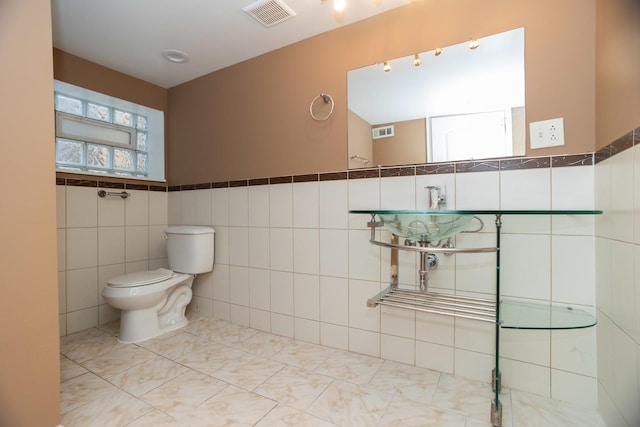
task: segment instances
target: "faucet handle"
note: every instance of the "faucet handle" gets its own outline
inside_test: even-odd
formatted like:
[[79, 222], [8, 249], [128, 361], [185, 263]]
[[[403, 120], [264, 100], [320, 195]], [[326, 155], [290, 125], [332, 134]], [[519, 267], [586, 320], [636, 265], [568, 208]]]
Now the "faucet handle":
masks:
[[428, 210], [439, 210], [442, 205], [443, 207], [446, 203], [446, 192], [442, 189], [447, 187], [435, 186], [427, 186], [424, 188], [428, 190]]

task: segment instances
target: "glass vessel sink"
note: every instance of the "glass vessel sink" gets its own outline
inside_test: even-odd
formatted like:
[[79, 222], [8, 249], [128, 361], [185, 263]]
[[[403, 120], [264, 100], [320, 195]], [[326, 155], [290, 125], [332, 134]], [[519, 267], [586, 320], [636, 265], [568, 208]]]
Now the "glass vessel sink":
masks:
[[421, 242], [433, 242], [450, 237], [458, 233], [464, 229], [474, 216], [470, 214], [438, 214], [436, 210], [432, 213], [418, 213], [414, 212], [401, 213], [397, 211], [391, 213], [382, 213], [378, 212], [377, 214], [384, 228], [396, 235], [411, 240]]

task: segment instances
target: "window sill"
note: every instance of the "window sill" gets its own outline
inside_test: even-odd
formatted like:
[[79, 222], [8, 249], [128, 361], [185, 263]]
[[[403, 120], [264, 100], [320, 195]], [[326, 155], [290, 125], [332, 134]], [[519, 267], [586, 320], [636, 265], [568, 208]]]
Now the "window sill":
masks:
[[80, 180], [101, 182], [108, 183], [137, 184], [150, 185], [156, 185], [166, 187], [167, 185], [166, 180], [162, 180], [139, 177], [115, 177], [113, 176], [94, 173], [80, 172], [75, 172], [64, 170], [56, 170], [56, 179], [65, 179]]

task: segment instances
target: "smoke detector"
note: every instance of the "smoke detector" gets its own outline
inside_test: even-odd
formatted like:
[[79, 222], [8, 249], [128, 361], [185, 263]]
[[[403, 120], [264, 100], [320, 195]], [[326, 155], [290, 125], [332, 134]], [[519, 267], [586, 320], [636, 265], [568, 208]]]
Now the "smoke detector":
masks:
[[242, 8], [243, 10], [267, 28], [285, 21], [297, 15], [290, 7], [280, 0], [258, 0]]

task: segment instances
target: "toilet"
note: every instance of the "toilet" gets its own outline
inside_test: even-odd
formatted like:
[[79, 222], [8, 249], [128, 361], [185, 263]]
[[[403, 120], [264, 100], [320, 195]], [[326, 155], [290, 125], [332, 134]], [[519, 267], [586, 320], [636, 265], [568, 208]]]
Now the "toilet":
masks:
[[168, 332], [185, 326], [188, 322], [184, 312], [192, 297], [192, 284], [197, 274], [212, 271], [214, 258], [214, 228], [199, 226], [169, 226], [166, 230], [167, 248], [169, 269], [160, 268], [156, 270], [131, 273], [110, 279], [102, 294], [108, 305], [121, 310], [119, 341], [125, 343], [141, 342]]

